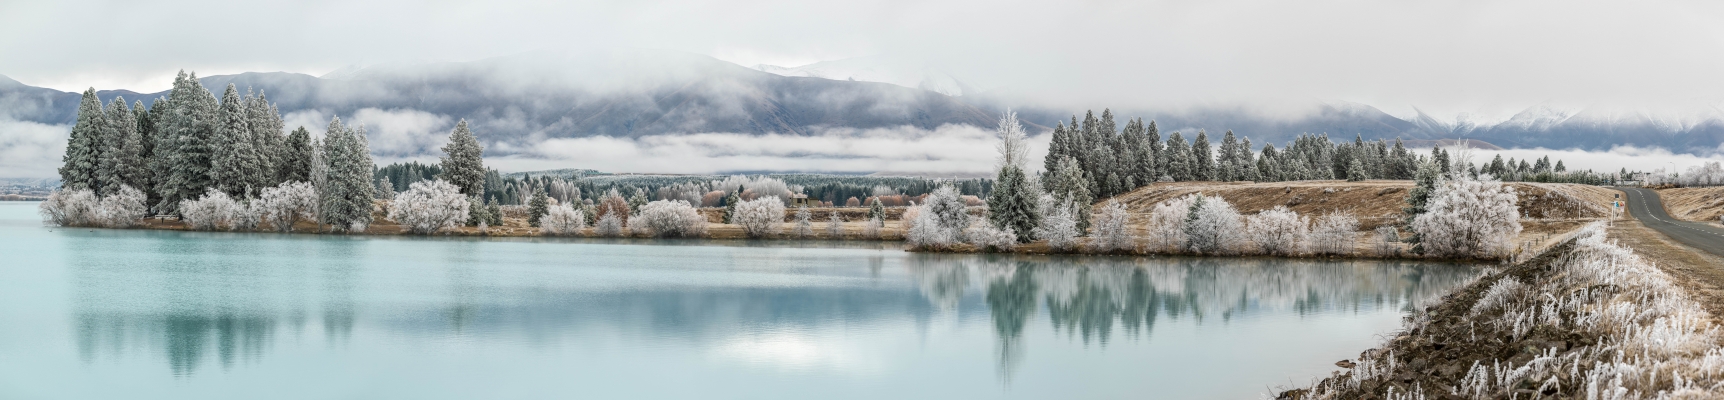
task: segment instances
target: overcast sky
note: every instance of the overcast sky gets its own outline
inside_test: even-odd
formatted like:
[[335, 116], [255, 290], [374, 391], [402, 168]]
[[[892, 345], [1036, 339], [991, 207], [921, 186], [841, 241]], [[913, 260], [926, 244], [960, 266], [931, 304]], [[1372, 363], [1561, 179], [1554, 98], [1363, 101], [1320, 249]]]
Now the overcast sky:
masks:
[[206, 75], [253, 71], [284, 71], [320, 74], [347, 65], [399, 61], [465, 61], [547, 47], [624, 46], [689, 51], [747, 65], [764, 63], [787, 66], [883, 53], [924, 59], [974, 83], [1042, 101], [1076, 107], [1163, 107], [1245, 103], [1268, 107], [1322, 99], [1369, 103], [1401, 116], [1416, 106], [1435, 114], [1512, 112], [1534, 104], [1586, 105], [1600, 102], [1649, 109], [1711, 107], [1724, 87], [1724, 6], [1720, 2], [1512, 1], [868, 1], [825, 2], [754, 0], [702, 2], [630, 1], [584, 2], [498, 1], [0, 1], [0, 73], [29, 84], [74, 91], [88, 87], [164, 90], [176, 69], [192, 69]]

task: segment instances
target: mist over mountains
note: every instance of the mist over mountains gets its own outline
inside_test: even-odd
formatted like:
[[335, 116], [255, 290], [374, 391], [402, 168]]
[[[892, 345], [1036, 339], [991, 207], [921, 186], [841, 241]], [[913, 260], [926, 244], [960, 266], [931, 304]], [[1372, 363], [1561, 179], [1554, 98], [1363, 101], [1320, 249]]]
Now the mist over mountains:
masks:
[[[254, 72], [200, 77], [204, 86], [217, 91], [229, 84], [263, 92], [280, 107], [289, 129], [302, 125], [317, 132], [333, 116], [369, 127], [377, 154], [407, 157], [434, 155], [454, 121], [466, 118], [492, 155], [546, 156], [542, 149], [565, 155], [572, 139], [632, 140], [635, 147], [650, 147], [671, 137], [707, 136], [676, 145], [722, 156], [759, 150], [776, 157], [816, 156], [831, 159], [877, 157], [886, 150], [853, 151], [854, 143], [780, 149], [740, 148], [710, 136], [780, 138], [871, 137], [870, 147], [890, 146], [890, 137], [916, 144], [965, 126], [965, 132], [990, 131], [1001, 111], [1011, 107], [1037, 136], [1085, 110], [1051, 106], [1012, 96], [1008, 89], [978, 87], [943, 69], [893, 57], [868, 57], [789, 67], [762, 65], [746, 67], [702, 55], [670, 51], [629, 49], [593, 51], [539, 51], [467, 62], [406, 63], [347, 68], [321, 76], [280, 72]], [[1724, 112], [1713, 106], [1671, 111], [1624, 110], [1601, 107], [1574, 109], [1538, 106], [1497, 121], [1463, 117], [1447, 119], [1421, 113], [1405, 119], [1368, 105], [1342, 102], [1312, 102], [1294, 113], [1269, 114], [1247, 107], [1190, 108], [1176, 111], [1114, 108], [1118, 120], [1137, 117], [1155, 120], [1162, 131], [1233, 131], [1256, 142], [1282, 144], [1302, 133], [1326, 133], [1337, 140], [1399, 138], [1421, 141], [1462, 138], [1486, 141], [1501, 147], [1603, 150], [1622, 145], [1663, 148], [1680, 154], [1717, 154], [1724, 139]], [[0, 148], [0, 154], [52, 153], [53, 141], [45, 133], [74, 123], [79, 94], [31, 86], [0, 76]], [[148, 103], [166, 94], [101, 89], [98, 94], [106, 102], [116, 95]], [[885, 168], [853, 163], [849, 168]]]

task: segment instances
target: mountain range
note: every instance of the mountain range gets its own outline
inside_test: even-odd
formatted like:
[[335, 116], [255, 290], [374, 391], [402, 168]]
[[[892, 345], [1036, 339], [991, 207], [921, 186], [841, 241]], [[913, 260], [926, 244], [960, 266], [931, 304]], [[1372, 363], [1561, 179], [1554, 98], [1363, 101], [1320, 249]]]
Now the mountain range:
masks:
[[[456, 119], [467, 119], [483, 141], [519, 148], [547, 138], [618, 137], [712, 133], [811, 135], [848, 134], [880, 128], [932, 130], [943, 125], [970, 125], [991, 130], [1001, 110], [1013, 108], [1037, 135], [1085, 111], [1036, 104], [978, 88], [939, 68], [887, 57], [871, 57], [818, 63], [799, 67], [743, 66], [702, 55], [668, 51], [624, 49], [580, 52], [539, 51], [467, 62], [409, 63], [347, 68], [320, 76], [281, 72], [253, 72], [199, 77], [205, 87], [217, 92], [229, 84], [266, 93], [285, 115], [347, 118], [365, 110], [410, 111], [436, 117], [444, 131]], [[1403, 119], [1368, 105], [1344, 102], [1314, 102], [1297, 116], [1265, 116], [1245, 107], [1215, 107], [1174, 111], [1123, 108], [1113, 110], [1120, 120], [1134, 116], [1156, 120], [1162, 131], [1233, 131], [1259, 143], [1284, 143], [1301, 133], [1324, 133], [1339, 139], [1401, 138], [1422, 141], [1462, 138], [1485, 141], [1502, 147], [1604, 150], [1619, 145], [1665, 148], [1678, 153], [1714, 154], [1724, 142], [1724, 111], [1709, 106], [1683, 112], [1537, 106], [1500, 121], [1436, 117], [1422, 113]], [[0, 75], [0, 118], [51, 125], [73, 124], [80, 94], [26, 85]], [[105, 102], [116, 95], [148, 103], [167, 94], [102, 89], [97, 93]]]

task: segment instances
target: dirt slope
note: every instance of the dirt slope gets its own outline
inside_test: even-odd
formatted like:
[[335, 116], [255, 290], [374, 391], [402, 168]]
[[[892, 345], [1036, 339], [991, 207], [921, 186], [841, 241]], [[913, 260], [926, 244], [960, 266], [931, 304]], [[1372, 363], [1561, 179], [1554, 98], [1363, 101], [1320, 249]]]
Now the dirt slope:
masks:
[[1671, 216], [1689, 221], [1718, 222], [1720, 217], [1724, 215], [1724, 187], [1709, 187], [1705, 188], [1680, 188], [1660, 189], [1656, 190], [1663, 201], [1666, 209]]

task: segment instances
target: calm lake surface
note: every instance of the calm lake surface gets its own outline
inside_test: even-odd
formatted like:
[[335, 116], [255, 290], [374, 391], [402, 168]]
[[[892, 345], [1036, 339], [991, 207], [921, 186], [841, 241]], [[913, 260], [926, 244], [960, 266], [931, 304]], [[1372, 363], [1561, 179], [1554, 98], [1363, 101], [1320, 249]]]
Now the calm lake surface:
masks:
[[909, 254], [894, 246], [723, 242], [400, 238], [48, 228], [35, 216], [36, 203], [0, 202], [0, 399], [167, 399], [922, 398], [1137, 398], [1206, 399], [1256, 398], [1274, 387], [1308, 383], [1392, 333], [1409, 302], [1443, 292], [1473, 275], [1472, 267], [1426, 263], [1244, 259], [1031, 257]]

